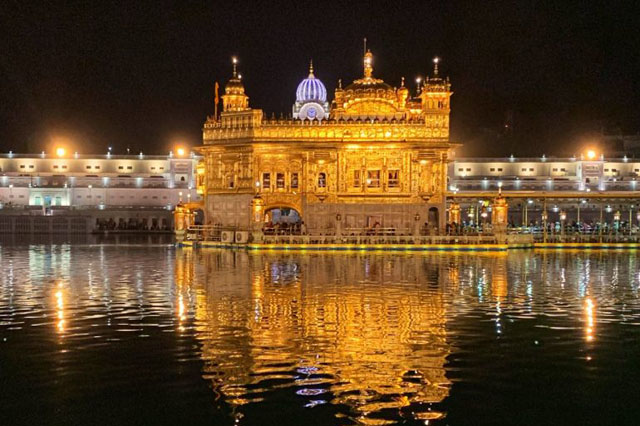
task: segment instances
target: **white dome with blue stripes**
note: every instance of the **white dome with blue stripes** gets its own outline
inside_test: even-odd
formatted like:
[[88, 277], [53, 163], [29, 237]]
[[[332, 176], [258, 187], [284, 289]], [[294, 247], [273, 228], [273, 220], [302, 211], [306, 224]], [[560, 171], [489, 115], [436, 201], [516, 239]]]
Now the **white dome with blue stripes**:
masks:
[[327, 98], [327, 92], [323, 83], [313, 75], [313, 64], [311, 62], [309, 76], [299, 84], [296, 93], [296, 100], [301, 103], [313, 101], [324, 103]]

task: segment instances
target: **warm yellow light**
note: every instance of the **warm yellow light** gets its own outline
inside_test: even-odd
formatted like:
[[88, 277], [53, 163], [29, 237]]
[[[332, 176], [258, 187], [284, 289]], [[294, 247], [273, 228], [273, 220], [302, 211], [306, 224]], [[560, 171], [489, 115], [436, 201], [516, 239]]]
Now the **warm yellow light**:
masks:
[[589, 150], [587, 153], [588, 160], [589, 159], [594, 159], [596, 156], [596, 152], [593, 150]]
[[177, 152], [176, 150], [178, 156], [184, 156], [186, 151], [185, 150], [185, 149], [181, 147], [177, 149]]
[[56, 149], [56, 155], [59, 157], [63, 157], [65, 155], [66, 151], [64, 148], [60, 147]]

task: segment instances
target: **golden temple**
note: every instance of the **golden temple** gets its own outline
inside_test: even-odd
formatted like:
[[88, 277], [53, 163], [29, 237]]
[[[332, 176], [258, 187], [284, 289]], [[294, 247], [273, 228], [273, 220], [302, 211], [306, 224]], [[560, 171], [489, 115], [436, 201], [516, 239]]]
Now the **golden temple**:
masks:
[[344, 87], [339, 81], [330, 106], [326, 98], [326, 90], [310, 65], [309, 77], [299, 84], [292, 119], [267, 119], [261, 109], [251, 108], [234, 58], [232, 77], [225, 86], [222, 112], [206, 119], [203, 130], [203, 145], [196, 149], [205, 157], [199, 172], [198, 188], [203, 197], [206, 224], [227, 226], [256, 231], [264, 222], [274, 218], [269, 213], [274, 210], [295, 211], [308, 232], [321, 233], [360, 228], [385, 227], [403, 231], [413, 230], [416, 225], [436, 230], [445, 224], [445, 203], [447, 164], [454, 146], [449, 139], [449, 125], [451, 86], [449, 80], [438, 75], [438, 58], [434, 59], [433, 75], [422, 81], [415, 96], [403, 84], [396, 88], [373, 76], [373, 54], [367, 50], [363, 59], [363, 77]]

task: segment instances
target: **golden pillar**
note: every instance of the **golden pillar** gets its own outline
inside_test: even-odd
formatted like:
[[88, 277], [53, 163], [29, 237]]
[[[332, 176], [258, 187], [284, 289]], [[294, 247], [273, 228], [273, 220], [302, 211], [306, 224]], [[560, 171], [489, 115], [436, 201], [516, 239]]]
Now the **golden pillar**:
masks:
[[264, 221], [264, 201], [260, 195], [261, 194], [256, 194], [251, 202], [251, 219], [250, 230], [252, 234], [253, 241], [262, 241], [262, 228]]
[[503, 197], [500, 189], [497, 197], [493, 200], [492, 209], [492, 227], [495, 234], [498, 238], [502, 242], [506, 241], [506, 232], [508, 221], [508, 204], [505, 197]]
[[452, 202], [449, 208], [449, 223], [452, 224], [458, 224], [458, 226], [461, 222], [461, 209], [459, 204], [455, 202]]
[[182, 241], [183, 240], [187, 230], [194, 222], [195, 214], [190, 211], [190, 209], [182, 204], [178, 204], [174, 211], [174, 228], [177, 240]]

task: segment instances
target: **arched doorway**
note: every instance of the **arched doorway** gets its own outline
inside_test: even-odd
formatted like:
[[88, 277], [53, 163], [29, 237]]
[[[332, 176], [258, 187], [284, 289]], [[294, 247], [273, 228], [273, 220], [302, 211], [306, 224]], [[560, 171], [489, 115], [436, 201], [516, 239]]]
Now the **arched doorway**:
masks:
[[430, 207], [428, 211], [428, 224], [429, 228], [435, 229], [439, 229], [439, 211], [437, 207]]
[[265, 209], [263, 232], [267, 235], [290, 234], [300, 234], [303, 223], [301, 215], [296, 209], [285, 206], [273, 206]]

